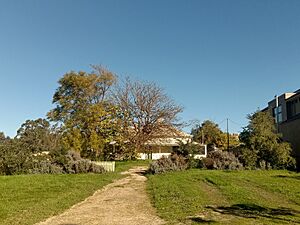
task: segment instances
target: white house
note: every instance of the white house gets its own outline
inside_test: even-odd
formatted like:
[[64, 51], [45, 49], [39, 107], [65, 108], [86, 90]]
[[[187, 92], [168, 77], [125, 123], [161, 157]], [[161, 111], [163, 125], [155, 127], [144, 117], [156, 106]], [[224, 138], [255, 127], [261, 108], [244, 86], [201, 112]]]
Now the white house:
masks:
[[199, 150], [198, 154], [195, 154], [194, 157], [199, 159], [201, 158], [205, 158], [207, 155], [207, 146], [192, 141], [192, 135], [190, 135], [181, 131], [177, 131], [169, 134], [164, 137], [156, 138], [150, 141], [146, 142], [148, 152], [142, 152], [138, 153], [139, 159], [151, 159], [155, 160], [160, 158], [164, 156], [169, 156], [175, 150], [180, 147], [180, 142], [184, 143], [182, 144], [187, 144], [188, 142], [192, 142], [192, 144], [198, 145], [199, 146]]

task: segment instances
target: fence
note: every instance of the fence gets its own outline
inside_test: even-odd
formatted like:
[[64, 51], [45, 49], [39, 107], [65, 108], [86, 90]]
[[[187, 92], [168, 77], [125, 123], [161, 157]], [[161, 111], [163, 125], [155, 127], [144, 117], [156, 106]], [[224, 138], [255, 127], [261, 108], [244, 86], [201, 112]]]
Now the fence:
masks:
[[115, 162], [114, 162], [98, 161], [97, 162], [93, 162], [96, 164], [101, 166], [108, 172], [114, 172], [115, 170]]

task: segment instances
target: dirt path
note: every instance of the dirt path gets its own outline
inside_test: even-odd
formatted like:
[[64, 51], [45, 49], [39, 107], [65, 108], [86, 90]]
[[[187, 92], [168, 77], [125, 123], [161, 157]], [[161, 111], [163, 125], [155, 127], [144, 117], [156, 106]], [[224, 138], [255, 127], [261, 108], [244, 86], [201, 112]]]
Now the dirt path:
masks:
[[146, 193], [146, 177], [141, 174], [145, 171], [145, 167], [137, 167], [126, 172], [129, 176], [125, 178], [118, 180], [113, 183], [106, 186], [102, 189], [98, 191], [92, 196], [80, 203], [75, 205], [71, 208], [60, 215], [50, 218], [43, 222], [36, 224], [39, 225], [138, 225], [142, 224], [149, 225], [155, 225], [164, 224], [164, 221], [155, 215], [155, 211], [152, 207]]

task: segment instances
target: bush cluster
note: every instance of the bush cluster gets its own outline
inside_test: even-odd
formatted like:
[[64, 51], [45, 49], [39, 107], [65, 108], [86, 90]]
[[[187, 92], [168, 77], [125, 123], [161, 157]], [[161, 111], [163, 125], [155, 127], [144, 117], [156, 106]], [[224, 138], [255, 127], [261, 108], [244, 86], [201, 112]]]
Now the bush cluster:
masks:
[[105, 172], [104, 168], [101, 166], [95, 164], [91, 161], [90, 160], [81, 158], [80, 154], [77, 152], [72, 151], [68, 151], [68, 152], [65, 157], [66, 157], [65, 164], [63, 165], [64, 169], [65, 172], [70, 174], [85, 173], [101, 173]]
[[203, 167], [209, 169], [228, 170], [238, 170], [243, 169], [243, 165], [240, 163], [238, 159], [233, 153], [225, 151], [217, 150], [215, 151], [213, 151], [208, 154], [207, 158], [203, 159]]
[[202, 159], [195, 159], [192, 157], [185, 157], [181, 155], [173, 154], [171, 156], [162, 158], [152, 162], [149, 169], [151, 174], [159, 174], [172, 171], [179, 171], [188, 169], [193, 168], [207, 169], [228, 170], [238, 170], [243, 169], [243, 165], [239, 161], [237, 157], [233, 153], [225, 151], [217, 150], [209, 153], [207, 157]]
[[66, 174], [89, 173], [101, 173], [105, 172], [103, 167], [94, 163], [90, 160], [81, 158], [79, 153], [70, 151], [67, 152], [62, 150], [58, 150], [54, 151], [49, 154], [33, 154], [30, 150], [24, 149], [24, 147], [19, 145], [16, 143], [11, 142], [4, 145], [0, 145], [0, 174], [6, 175], [25, 174]]
[[40, 160], [42, 161], [38, 161], [34, 162], [32, 167], [27, 170], [27, 173], [32, 174], [63, 174], [64, 172], [63, 168], [61, 166], [54, 164], [47, 160]]
[[188, 168], [188, 164], [187, 159], [182, 156], [176, 155], [178, 154], [174, 154], [168, 157], [162, 157], [162, 158], [155, 161], [150, 164], [150, 168], [149, 169], [151, 174], [159, 174], [172, 171], [179, 171], [184, 170]]

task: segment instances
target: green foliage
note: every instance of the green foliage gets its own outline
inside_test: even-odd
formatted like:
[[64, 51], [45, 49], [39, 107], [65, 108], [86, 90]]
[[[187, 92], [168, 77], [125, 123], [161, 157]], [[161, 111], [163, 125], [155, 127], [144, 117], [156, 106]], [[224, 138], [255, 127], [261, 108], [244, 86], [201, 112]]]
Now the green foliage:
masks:
[[188, 160], [188, 168], [191, 169], [197, 169], [195, 168], [201, 169], [205, 168], [204, 161], [205, 158], [200, 159], [196, 159], [192, 157], [191, 156]]
[[218, 126], [217, 124], [212, 121], [208, 120], [207, 120], [202, 123], [202, 124], [197, 126], [197, 127], [192, 130], [192, 134], [195, 141], [209, 145], [213, 145], [217, 147], [222, 147], [224, 143], [222, 141], [222, 132]]
[[57, 106], [47, 114], [52, 121], [62, 123], [63, 143], [65, 148], [75, 151], [80, 152], [84, 157], [88, 157], [94, 159], [103, 158], [104, 149], [107, 148], [110, 142], [122, 138], [118, 134], [119, 127], [118, 124], [118, 110], [108, 99], [107, 94], [111, 86], [115, 83], [116, 79], [115, 75], [109, 71], [99, 66], [92, 66], [96, 70], [92, 73], [78, 72], [71, 72], [64, 75], [59, 81], [59, 87], [53, 97], [53, 102]]
[[[210, 151], [214, 150], [214, 146], [220, 149], [227, 149], [228, 137], [227, 133], [222, 132], [218, 125], [212, 121], [208, 120], [206, 120], [200, 125], [195, 125], [197, 126], [193, 129], [192, 129], [191, 133], [193, 136], [193, 140], [197, 142], [206, 144], [208, 146], [208, 150]], [[232, 148], [238, 146], [240, 143], [238, 139], [232, 134], [229, 134], [229, 147]]]
[[178, 148], [174, 149], [173, 152], [175, 154], [182, 156], [186, 158], [190, 158], [188, 157], [192, 156], [198, 152], [198, 146], [189, 141], [185, 143], [183, 141], [179, 140], [178, 141], [179, 145]]
[[28, 120], [24, 123], [20, 127], [17, 132], [17, 137], [16, 137], [21, 144], [22, 142], [23, 148], [29, 149], [32, 153], [40, 153], [44, 151], [49, 152], [59, 147], [61, 143], [60, 142], [60, 137], [58, 132], [55, 127], [51, 127], [50, 123], [45, 119], [40, 118], [36, 120]]
[[197, 154], [201, 154], [200, 151], [201, 153], [202, 146], [200, 145], [189, 141], [185, 143], [183, 141], [179, 140], [178, 139], [179, 144], [178, 148], [177, 148], [173, 150], [173, 154], [184, 157], [186, 161], [188, 164], [188, 168], [203, 168], [203, 163], [201, 159], [195, 159], [194, 155], [195, 156]]
[[47, 173], [51, 174], [72, 173], [103, 173], [104, 171], [103, 167], [96, 165], [89, 160], [80, 158], [79, 153], [73, 152], [68, 152], [65, 150], [56, 148], [51, 150], [49, 154], [41, 152], [42, 153], [33, 153], [31, 148], [24, 144], [23, 140], [17, 139], [12, 139], [0, 143], [0, 174], [6, 175], [23, 174], [36, 174], [40, 173], [43, 174]]
[[8, 175], [24, 173], [30, 168], [32, 160], [32, 154], [29, 148], [24, 148], [24, 147], [20, 141], [16, 140], [7, 140], [5, 141], [0, 143], [0, 174], [4, 174]]
[[[292, 150], [289, 144], [281, 141], [280, 136], [276, 131], [274, 120], [271, 115], [267, 112], [260, 112], [260, 111], [248, 116], [249, 121], [249, 125], [246, 127], [244, 129], [240, 136], [241, 141], [246, 145], [244, 146], [250, 150], [244, 152], [245, 156], [243, 156], [246, 164], [253, 167], [253, 161], [256, 154], [257, 158], [257, 166], [259, 163], [259, 161], [265, 161], [267, 166], [269, 164], [274, 168], [288, 168], [295, 167], [295, 160], [291, 156], [291, 152]], [[252, 150], [252, 153], [248, 152]], [[246, 160], [249, 159], [250, 161]]]
[[238, 157], [239, 160], [243, 165], [246, 169], [255, 169], [257, 166], [258, 157], [255, 151], [249, 149], [244, 146], [239, 146], [233, 150], [234, 154]]
[[124, 160], [134, 160], [138, 157], [137, 156], [136, 152], [131, 143], [125, 142], [121, 143], [113, 142], [115, 144], [111, 144], [107, 146], [108, 147], [104, 149], [103, 156], [104, 160], [110, 161], [113, 160], [119, 160], [117, 161]]

